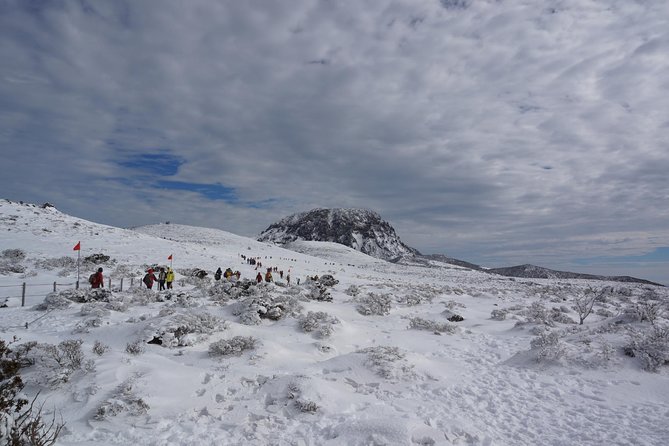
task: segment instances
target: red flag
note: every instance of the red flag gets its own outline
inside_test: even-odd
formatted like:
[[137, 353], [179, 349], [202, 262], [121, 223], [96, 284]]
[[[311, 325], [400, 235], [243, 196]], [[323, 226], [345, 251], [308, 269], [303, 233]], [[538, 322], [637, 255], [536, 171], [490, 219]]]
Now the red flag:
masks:
[[80, 242], [79, 242], [74, 246], [73, 250], [75, 251], [79, 251], [80, 249]]
[[172, 260], [173, 258], [172, 253], [168, 258], [168, 260]]

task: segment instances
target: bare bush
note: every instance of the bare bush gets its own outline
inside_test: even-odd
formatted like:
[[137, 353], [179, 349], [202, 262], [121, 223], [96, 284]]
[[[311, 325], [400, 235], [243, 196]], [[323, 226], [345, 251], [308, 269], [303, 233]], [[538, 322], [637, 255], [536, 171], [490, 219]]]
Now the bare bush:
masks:
[[92, 348], [92, 352], [99, 356], [103, 356], [106, 352], [110, 350], [110, 346], [107, 345], [98, 340], [96, 340]]
[[582, 325], [585, 319], [589, 316], [592, 311], [595, 302], [605, 294], [606, 294], [606, 289], [600, 290], [599, 292], [595, 292], [595, 290], [589, 288], [582, 294], [574, 297], [574, 308], [577, 312], [579, 316], [579, 325]]

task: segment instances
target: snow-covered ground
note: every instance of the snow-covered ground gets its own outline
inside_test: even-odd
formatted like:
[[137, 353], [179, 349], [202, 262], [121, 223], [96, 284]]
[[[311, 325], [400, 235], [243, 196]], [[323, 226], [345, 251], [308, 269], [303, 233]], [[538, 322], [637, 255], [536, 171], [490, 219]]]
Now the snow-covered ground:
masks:
[[[667, 305], [668, 293], [663, 287], [591, 281], [508, 279], [435, 262], [431, 268], [386, 263], [337, 244], [298, 241], [287, 250], [219, 230], [164, 224], [128, 230], [95, 224], [62, 214], [55, 209], [0, 201], [0, 302], [7, 298], [7, 308], [0, 308], [0, 338], [16, 346], [33, 341], [38, 343], [29, 353], [36, 363], [21, 371], [29, 397], [38, 394], [47, 414], [55, 410], [66, 424], [57, 443], [63, 445], [206, 445], [210, 444], [337, 445], [665, 445], [669, 440], [669, 375], [666, 364], [669, 339], [658, 337], [650, 350], [648, 335], [667, 325], [667, 318], [651, 312]], [[80, 303], [70, 299], [93, 299], [89, 290], [73, 293], [71, 284], [76, 281], [76, 252], [71, 249], [81, 240], [81, 259], [100, 252], [112, 258], [102, 265], [114, 291], [102, 300]], [[139, 279], [148, 266], [169, 265], [168, 256], [173, 255], [177, 278], [173, 292], [139, 288]], [[80, 366], [54, 362], [52, 345], [79, 339], [85, 358]], [[258, 273], [242, 256], [258, 258], [263, 265], [285, 271], [283, 280], [276, 272], [274, 284], [238, 286]], [[579, 325], [574, 301], [596, 296], [593, 312]], [[241, 271], [241, 282], [214, 281], [212, 275], [217, 266]], [[339, 283], [319, 287], [306, 276], [332, 275]], [[187, 276], [194, 267], [210, 272], [203, 281]], [[82, 288], [97, 264], [87, 263], [81, 274]], [[21, 283], [26, 282], [26, 307], [20, 307]], [[55, 281], [58, 289], [43, 304]], [[146, 344], [156, 337], [164, 344]], [[290, 287], [284, 277], [290, 271]]]

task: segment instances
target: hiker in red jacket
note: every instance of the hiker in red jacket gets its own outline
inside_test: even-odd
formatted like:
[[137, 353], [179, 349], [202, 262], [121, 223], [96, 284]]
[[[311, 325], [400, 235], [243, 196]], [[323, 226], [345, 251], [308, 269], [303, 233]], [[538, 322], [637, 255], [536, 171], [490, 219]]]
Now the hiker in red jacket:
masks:
[[90, 280], [91, 286], [93, 288], [103, 288], [104, 286], [103, 269], [101, 266], [97, 271], [92, 277], [92, 280]]
[[148, 269], [147, 273], [144, 277], [143, 279], [143, 283], [147, 286], [148, 289], [152, 289], [153, 283], [157, 280], [156, 277], [153, 272], [153, 269]]

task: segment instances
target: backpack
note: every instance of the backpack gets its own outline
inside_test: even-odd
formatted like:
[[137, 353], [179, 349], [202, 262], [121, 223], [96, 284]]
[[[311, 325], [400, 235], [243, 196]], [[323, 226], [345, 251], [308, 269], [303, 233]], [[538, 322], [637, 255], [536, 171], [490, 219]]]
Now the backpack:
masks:
[[143, 281], [147, 286], [151, 284], [151, 280], [149, 275], [148, 273], [144, 276]]
[[90, 284], [94, 284], [95, 282], [96, 277], [96, 273], [94, 273], [89, 276], [88, 281]]

